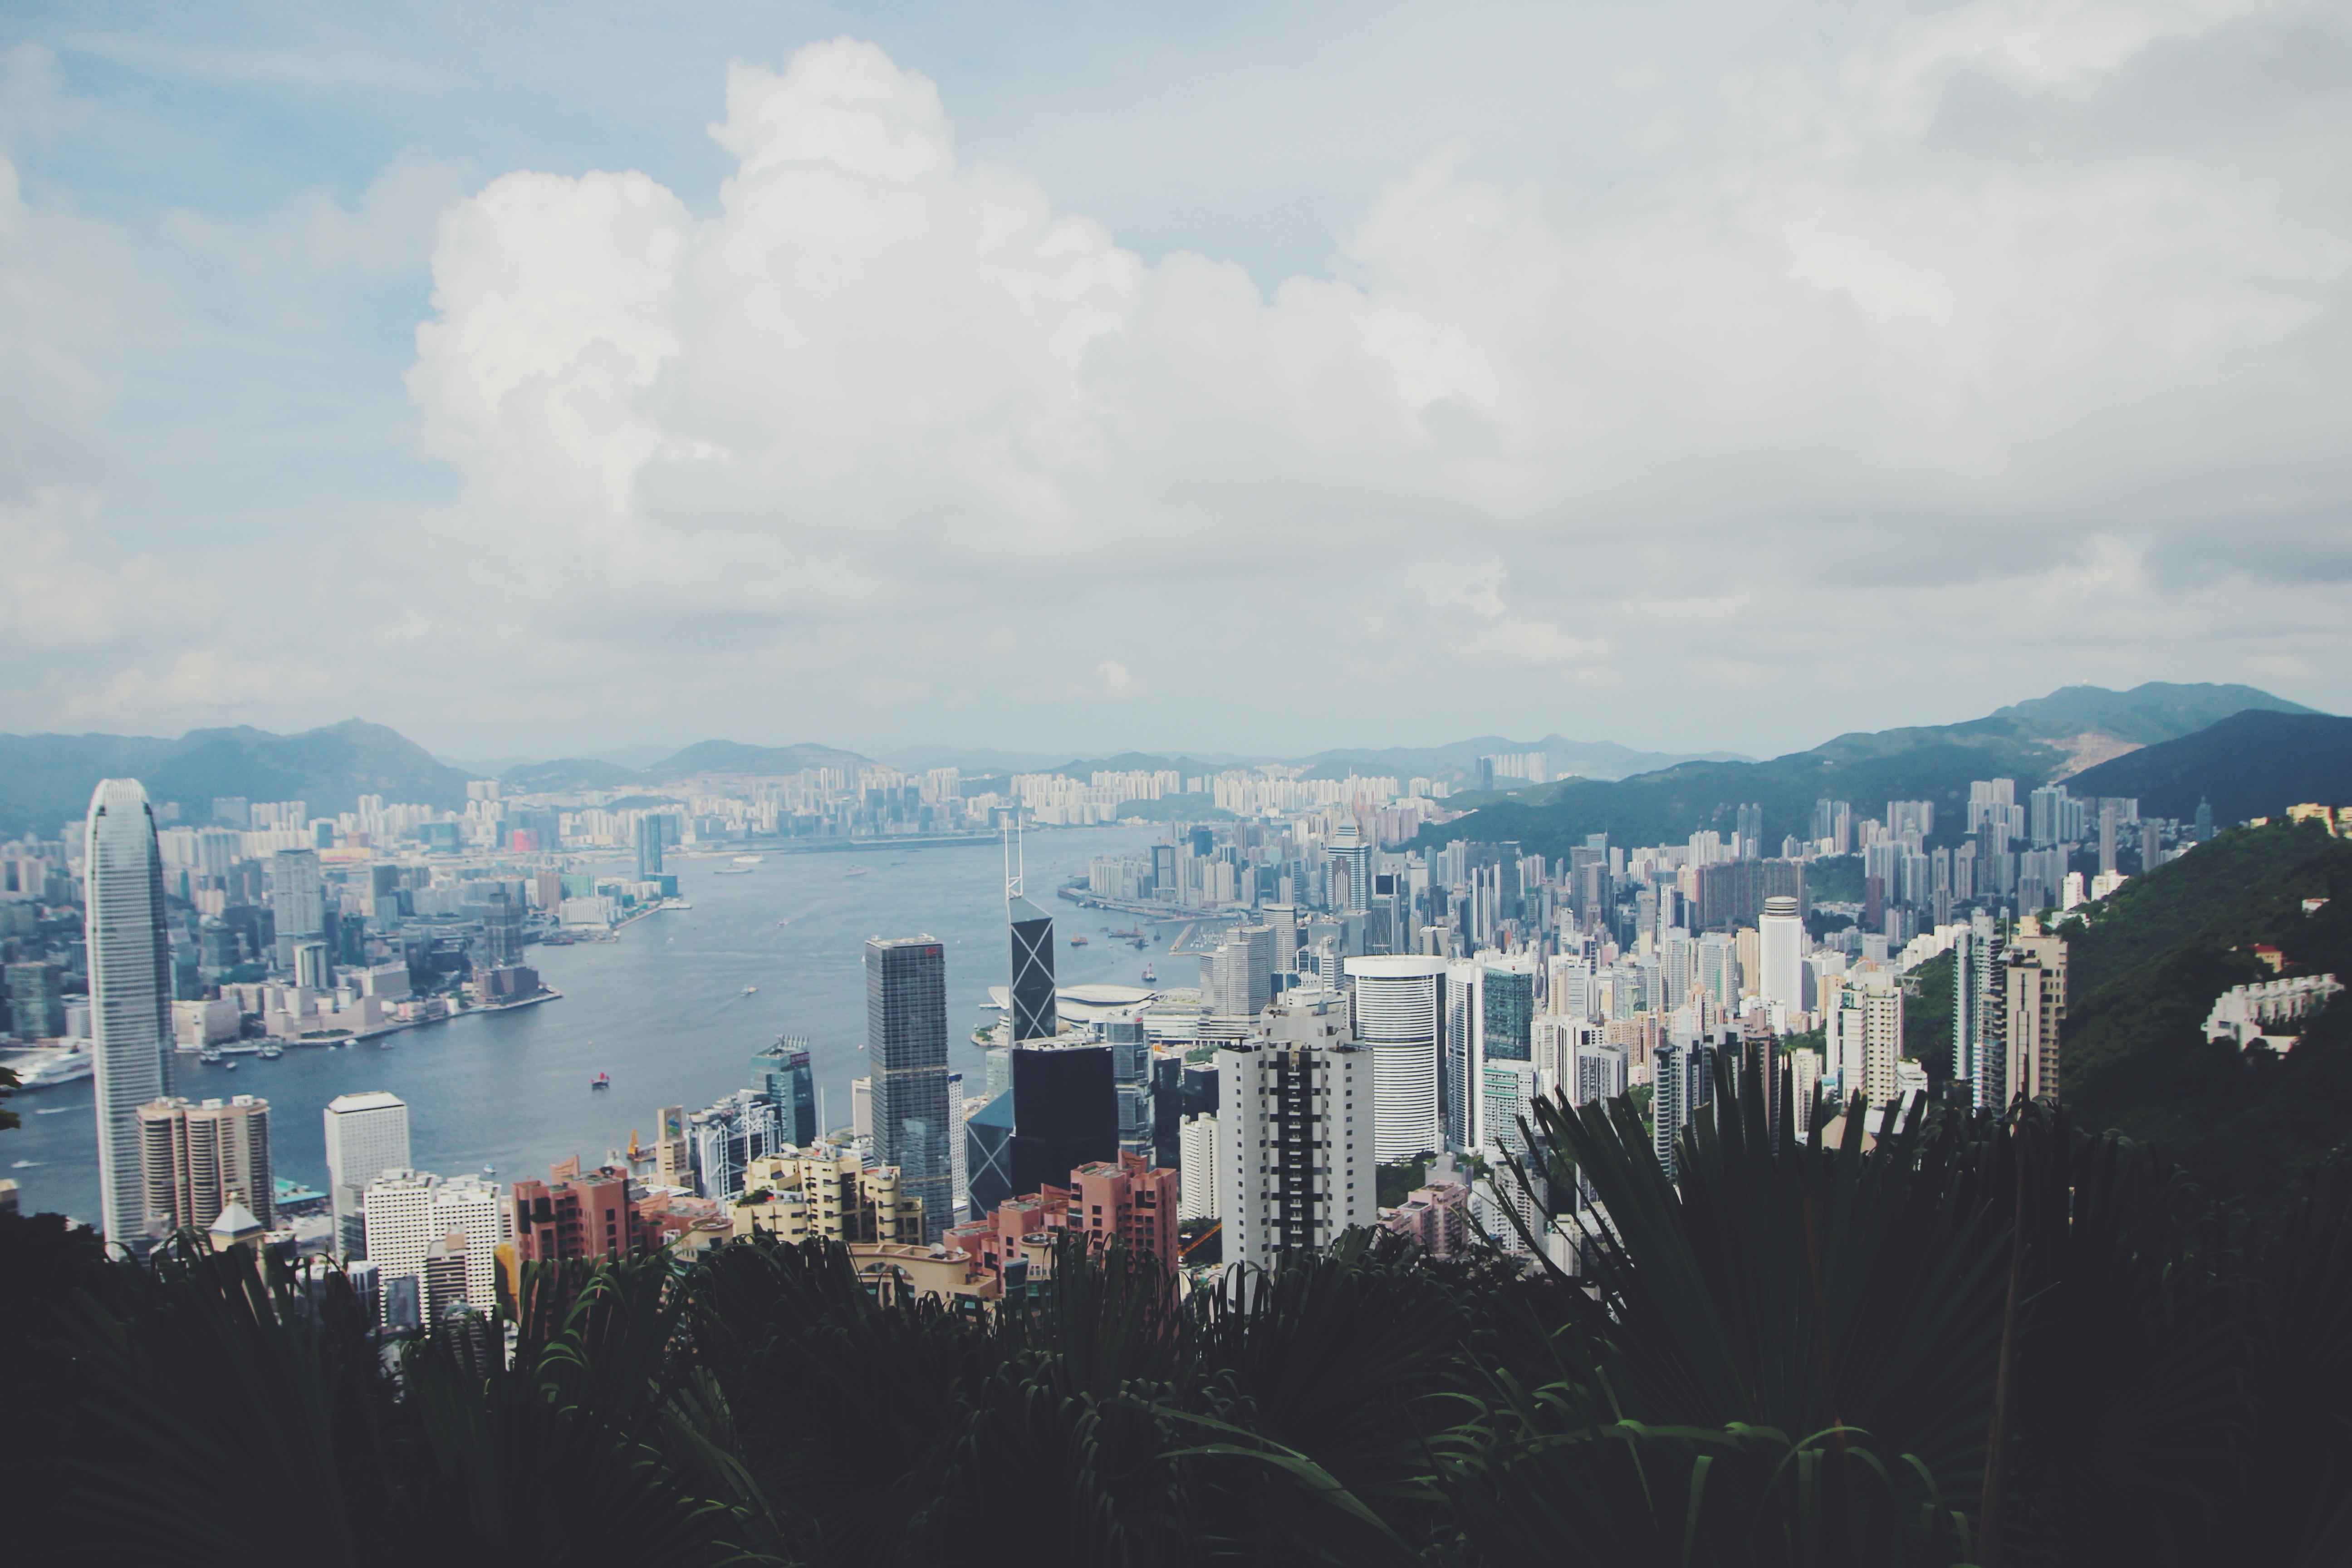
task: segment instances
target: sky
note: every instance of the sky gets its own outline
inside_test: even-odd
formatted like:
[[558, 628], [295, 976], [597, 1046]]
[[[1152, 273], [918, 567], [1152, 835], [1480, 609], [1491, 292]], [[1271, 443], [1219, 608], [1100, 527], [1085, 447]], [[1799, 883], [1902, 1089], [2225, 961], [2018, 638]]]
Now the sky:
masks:
[[147, 733], [374, 719], [448, 756], [545, 757], [726, 739], [1101, 754], [1132, 748], [1270, 754], [1552, 732], [1666, 751], [1790, 752], [1846, 731], [1962, 720], [2071, 682], [2242, 681], [2333, 711], [2352, 696], [2352, 7], [2259, 3], [1139, 5], [136, 6], [17, 1], [0, 18], [0, 730]]

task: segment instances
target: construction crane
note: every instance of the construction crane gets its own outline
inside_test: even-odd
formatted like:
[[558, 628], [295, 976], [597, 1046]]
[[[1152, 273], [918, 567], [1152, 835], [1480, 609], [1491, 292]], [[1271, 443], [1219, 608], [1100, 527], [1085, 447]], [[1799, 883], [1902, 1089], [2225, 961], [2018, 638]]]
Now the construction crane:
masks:
[[1179, 1258], [1180, 1262], [1192, 1251], [1218, 1234], [1222, 1228], [1222, 1221], [1220, 1220], [1181, 1249]]

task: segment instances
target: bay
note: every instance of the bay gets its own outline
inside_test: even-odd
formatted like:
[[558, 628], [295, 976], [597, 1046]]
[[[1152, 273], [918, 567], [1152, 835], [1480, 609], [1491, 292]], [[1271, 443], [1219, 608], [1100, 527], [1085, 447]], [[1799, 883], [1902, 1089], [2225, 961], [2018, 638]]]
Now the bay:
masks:
[[[1002, 851], [990, 842], [925, 847], [877, 844], [851, 853], [772, 854], [742, 876], [728, 856], [672, 859], [689, 909], [655, 913], [628, 925], [614, 942], [530, 949], [529, 958], [562, 998], [521, 1010], [465, 1017], [391, 1036], [391, 1048], [291, 1047], [275, 1062], [243, 1057], [236, 1072], [178, 1057], [178, 1092], [194, 1099], [251, 1093], [269, 1100], [276, 1173], [325, 1190], [322, 1110], [335, 1095], [388, 1089], [410, 1104], [412, 1154], [419, 1169], [448, 1176], [495, 1167], [499, 1182], [544, 1175], [547, 1166], [575, 1153], [593, 1165], [636, 1131], [650, 1139], [661, 1105], [699, 1110], [750, 1080], [749, 1058], [783, 1035], [807, 1037], [830, 1126], [849, 1123], [851, 1080], [866, 1073], [863, 944], [869, 936], [933, 935], [946, 945], [950, 1066], [979, 1093], [982, 1058], [969, 1038], [992, 987], [1007, 984]], [[1162, 925], [1147, 952], [1102, 938], [1107, 916], [1052, 896], [1096, 854], [1135, 853], [1165, 837], [1165, 828], [1139, 826], [1032, 831], [1027, 841], [1027, 888], [1057, 918], [1056, 970], [1062, 983], [1136, 983], [1146, 961], [1157, 963], [1161, 984], [1193, 984], [1193, 962], [1166, 957], [1178, 926]], [[87, 1081], [15, 1096], [22, 1128], [0, 1134], [0, 1174], [18, 1180], [23, 1210], [95, 1216], [98, 1182], [92, 1085]], [[590, 1089], [599, 1071], [612, 1076], [609, 1091]]]

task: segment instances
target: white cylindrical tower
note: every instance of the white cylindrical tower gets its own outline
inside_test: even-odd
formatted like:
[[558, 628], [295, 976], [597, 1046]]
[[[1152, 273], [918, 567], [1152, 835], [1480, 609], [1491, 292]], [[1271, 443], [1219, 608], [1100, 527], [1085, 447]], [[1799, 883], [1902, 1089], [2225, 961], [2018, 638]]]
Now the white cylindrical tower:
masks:
[[1354, 987], [1353, 1016], [1357, 1040], [1374, 1050], [1375, 1158], [1381, 1164], [1396, 1163], [1444, 1149], [1441, 1119], [1440, 1068], [1445, 960], [1422, 956], [1369, 956], [1346, 959], [1344, 968]]
[[1804, 932], [1797, 899], [1792, 896], [1771, 896], [1765, 900], [1759, 932], [1760, 974], [1757, 990], [1765, 1000], [1782, 1005], [1793, 1013], [1802, 1005], [1802, 964]]

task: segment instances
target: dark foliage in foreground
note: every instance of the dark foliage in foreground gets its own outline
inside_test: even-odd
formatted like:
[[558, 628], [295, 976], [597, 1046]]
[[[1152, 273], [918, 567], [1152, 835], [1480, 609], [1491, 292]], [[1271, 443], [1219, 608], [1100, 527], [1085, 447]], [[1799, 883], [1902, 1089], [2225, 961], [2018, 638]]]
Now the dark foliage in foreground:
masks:
[[1435, 1265], [1370, 1239], [1171, 1307], [1140, 1259], [1065, 1255], [1053, 1294], [990, 1320], [874, 1303], [837, 1249], [738, 1243], [680, 1272], [662, 1259], [528, 1275], [510, 1358], [457, 1332], [382, 1358], [341, 1289], [314, 1300], [242, 1253], [110, 1265], [53, 1224], [0, 1226], [0, 1370], [9, 1392], [6, 1510], [21, 1562], [634, 1563], [1454, 1564], [2342, 1563], [2352, 1552], [2352, 1163], [2334, 1160], [2283, 1218], [2256, 1226], [2132, 1143], [2077, 1133], [2062, 1110], [1916, 1121], [1864, 1152], [1777, 1135], [1751, 1087], [1722, 1083], [1724, 1115], [1693, 1127], [1680, 1191], [1664, 1180], [1631, 1105], [1540, 1107], [1535, 1148], [1590, 1181], [1612, 1216], [1574, 1277], [1486, 1258]]

